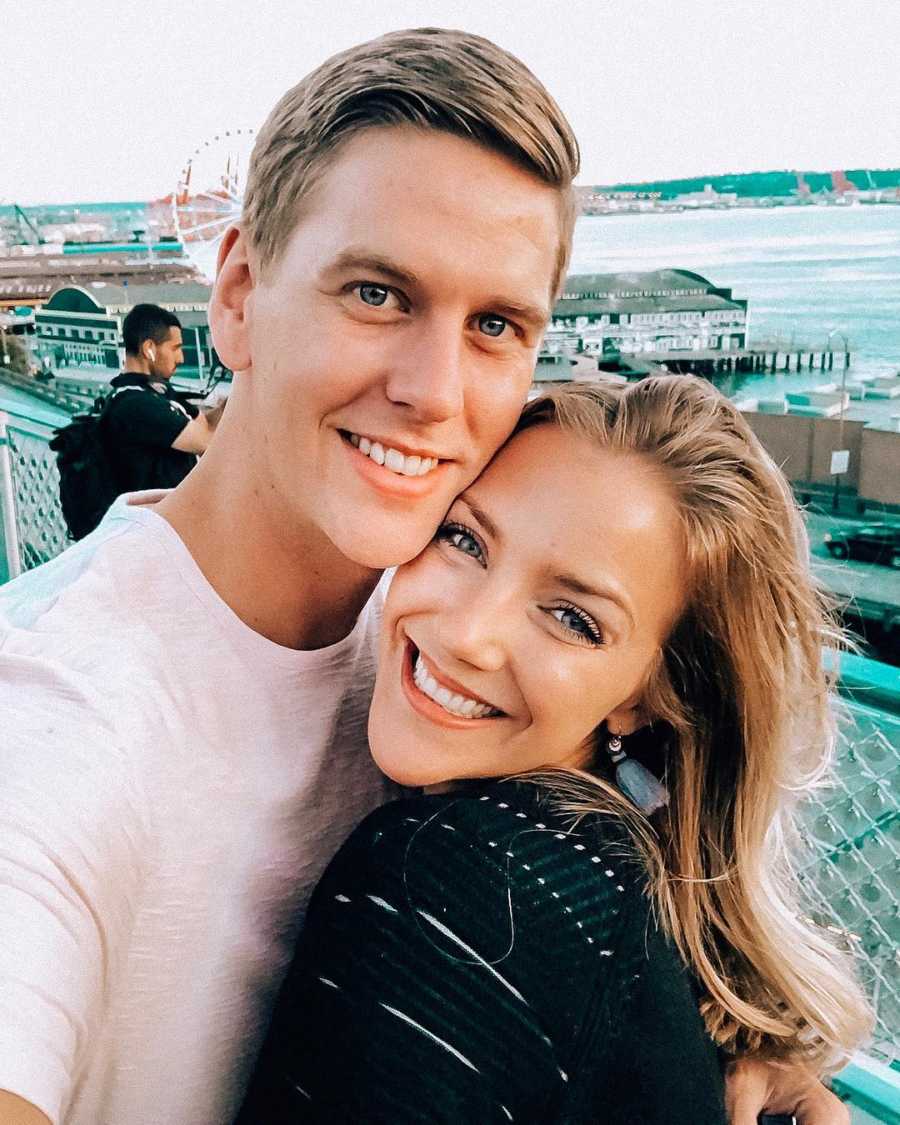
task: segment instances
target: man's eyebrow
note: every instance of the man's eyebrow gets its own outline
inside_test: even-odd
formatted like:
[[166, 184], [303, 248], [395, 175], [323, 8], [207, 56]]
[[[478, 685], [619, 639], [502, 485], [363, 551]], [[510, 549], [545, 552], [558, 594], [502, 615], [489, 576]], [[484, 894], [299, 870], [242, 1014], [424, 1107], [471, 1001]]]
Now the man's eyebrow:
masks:
[[553, 581], [573, 593], [577, 595], [599, 598], [613, 602], [628, 618], [633, 628], [634, 618], [626, 597], [614, 587], [595, 588], [573, 575], [562, 573], [553, 576]]
[[536, 305], [515, 303], [501, 298], [485, 302], [485, 309], [517, 321], [521, 321], [538, 330], [544, 329], [549, 321], [551, 313], [549, 308]]
[[405, 286], [416, 286], [419, 282], [415, 274], [388, 258], [381, 255], [363, 251], [348, 250], [342, 252], [326, 266], [326, 272], [336, 272], [357, 271], [363, 274], [379, 274]]

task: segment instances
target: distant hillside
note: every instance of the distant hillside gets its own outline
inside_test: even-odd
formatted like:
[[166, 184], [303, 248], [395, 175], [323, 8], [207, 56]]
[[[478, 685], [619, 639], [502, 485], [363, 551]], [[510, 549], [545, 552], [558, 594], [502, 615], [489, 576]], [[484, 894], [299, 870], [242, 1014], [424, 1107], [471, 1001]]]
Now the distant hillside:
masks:
[[[832, 189], [832, 172], [768, 171], [694, 177], [681, 179], [599, 185], [579, 185], [579, 193], [622, 193], [657, 194], [664, 199], [671, 199], [678, 195], [702, 191], [708, 183], [718, 193], [734, 193], [741, 197], [789, 197], [797, 191], [798, 176], [802, 176], [812, 193]], [[848, 169], [843, 172], [854, 186], [861, 190], [900, 187], [900, 169]]]

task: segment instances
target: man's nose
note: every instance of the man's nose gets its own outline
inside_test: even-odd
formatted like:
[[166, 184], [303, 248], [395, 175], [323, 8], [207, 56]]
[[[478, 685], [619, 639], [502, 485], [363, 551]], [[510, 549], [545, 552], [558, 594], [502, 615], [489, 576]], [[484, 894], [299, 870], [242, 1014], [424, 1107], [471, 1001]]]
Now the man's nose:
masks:
[[446, 421], [462, 413], [464, 404], [465, 338], [458, 324], [448, 321], [441, 323], [431, 320], [423, 323], [415, 340], [406, 337], [392, 364], [386, 387], [387, 396], [392, 403], [409, 407], [419, 421], [435, 423]]

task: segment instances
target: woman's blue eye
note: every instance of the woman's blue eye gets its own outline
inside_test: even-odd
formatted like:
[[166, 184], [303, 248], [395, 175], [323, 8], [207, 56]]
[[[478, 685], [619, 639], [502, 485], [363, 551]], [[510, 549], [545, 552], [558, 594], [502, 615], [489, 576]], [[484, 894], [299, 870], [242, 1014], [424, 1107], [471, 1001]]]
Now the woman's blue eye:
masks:
[[507, 327], [508, 321], [502, 317], [492, 314], [484, 314], [478, 319], [479, 330], [486, 335], [492, 337], [497, 338], [501, 336]]
[[386, 287], [372, 284], [362, 284], [358, 287], [360, 299], [366, 304], [377, 307], [384, 305], [388, 298], [390, 292]]
[[590, 644], [599, 645], [603, 644], [603, 635], [596, 623], [583, 611], [573, 606], [561, 606], [550, 609], [551, 616], [555, 617], [567, 630], [575, 634]]
[[483, 553], [481, 546], [475, 535], [462, 526], [453, 524], [445, 524], [438, 530], [436, 538], [449, 544], [462, 553], [480, 561]]

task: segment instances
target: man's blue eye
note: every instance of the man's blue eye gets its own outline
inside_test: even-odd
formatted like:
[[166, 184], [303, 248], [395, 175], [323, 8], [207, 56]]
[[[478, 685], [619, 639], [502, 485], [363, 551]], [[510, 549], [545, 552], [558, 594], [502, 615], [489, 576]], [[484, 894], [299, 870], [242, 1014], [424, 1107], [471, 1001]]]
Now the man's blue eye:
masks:
[[491, 314], [486, 314], [479, 317], [479, 330], [488, 336], [496, 338], [501, 336], [509, 323], [504, 318]]
[[384, 305], [389, 295], [389, 291], [386, 287], [370, 284], [361, 284], [359, 288], [360, 299], [365, 303], [376, 307]]

